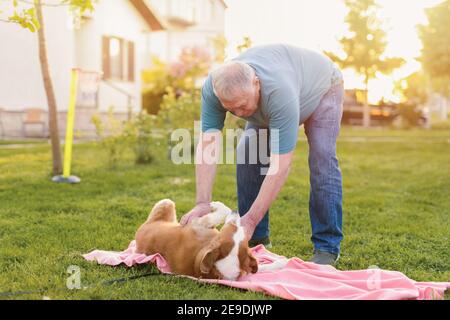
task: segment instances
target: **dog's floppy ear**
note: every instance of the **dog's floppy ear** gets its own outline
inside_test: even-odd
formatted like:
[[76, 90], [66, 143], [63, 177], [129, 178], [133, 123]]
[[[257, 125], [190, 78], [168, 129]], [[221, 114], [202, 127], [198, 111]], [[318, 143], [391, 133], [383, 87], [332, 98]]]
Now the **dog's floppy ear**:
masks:
[[195, 268], [199, 275], [206, 275], [210, 274], [213, 270], [214, 264], [218, 259], [220, 254], [220, 246], [221, 244], [219, 239], [213, 239], [213, 241], [199, 252], [196, 258], [195, 264]]
[[253, 255], [251, 249], [247, 247], [245, 245], [240, 248], [239, 255], [239, 260], [241, 272], [241, 275], [244, 275], [252, 273], [257, 273], [258, 271], [258, 262], [254, 256]]
[[210, 249], [205, 252], [201, 260], [200, 265], [200, 270], [202, 274], [209, 274], [211, 271], [213, 267], [215, 262], [216, 262], [219, 255], [219, 249], [217, 248], [213, 248], [215, 249]]
[[253, 255], [250, 249], [248, 249], [249, 264], [250, 268], [252, 273], [257, 273], [258, 271], [258, 263], [256, 259]]

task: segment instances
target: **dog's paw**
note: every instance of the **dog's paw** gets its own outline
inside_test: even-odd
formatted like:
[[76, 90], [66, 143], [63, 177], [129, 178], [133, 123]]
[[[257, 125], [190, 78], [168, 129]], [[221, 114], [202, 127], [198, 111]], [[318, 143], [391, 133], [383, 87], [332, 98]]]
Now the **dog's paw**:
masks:
[[175, 205], [175, 203], [170, 199], [163, 199], [159, 201], [158, 201], [156, 205], [154, 206], [163, 207], [174, 207]]
[[210, 203], [210, 206], [212, 210], [211, 212], [226, 215], [228, 215], [232, 213], [232, 210], [221, 202], [216, 201]]

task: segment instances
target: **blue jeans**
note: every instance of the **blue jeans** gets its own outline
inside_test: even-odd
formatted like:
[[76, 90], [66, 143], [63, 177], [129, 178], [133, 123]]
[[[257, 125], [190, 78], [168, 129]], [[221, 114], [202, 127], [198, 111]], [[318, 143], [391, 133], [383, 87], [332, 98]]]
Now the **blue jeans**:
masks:
[[[305, 131], [309, 146], [310, 192], [309, 209], [312, 232], [311, 239], [315, 249], [336, 254], [340, 254], [340, 244], [343, 238], [342, 225], [342, 176], [336, 154], [336, 141], [339, 134], [342, 116], [344, 91], [343, 84], [336, 84], [324, 96], [316, 109], [304, 123]], [[237, 165], [237, 188], [239, 213], [243, 215], [249, 210], [257, 196], [265, 177], [260, 170], [269, 166], [266, 160], [270, 152], [269, 148], [270, 138], [257, 144], [258, 156], [254, 157], [255, 161], [249, 161], [251, 152], [255, 152], [254, 148], [250, 148], [252, 139], [257, 140], [261, 131], [259, 127], [247, 122], [245, 131], [240, 140], [237, 149], [238, 160]], [[252, 240], [258, 240], [269, 236], [269, 210], [255, 229]]]

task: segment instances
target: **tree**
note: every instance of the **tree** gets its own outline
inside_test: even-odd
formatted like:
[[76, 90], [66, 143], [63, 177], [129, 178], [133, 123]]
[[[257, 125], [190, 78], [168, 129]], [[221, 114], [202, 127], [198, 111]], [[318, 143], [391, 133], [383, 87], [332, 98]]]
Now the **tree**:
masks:
[[450, 0], [447, 0], [434, 7], [427, 9], [426, 13], [428, 20], [428, 24], [419, 26], [419, 34], [423, 45], [421, 61], [426, 72], [430, 74], [433, 77], [444, 77], [449, 76], [450, 64], [450, 37], [448, 36], [450, 32], [450, 25], [448, 22], [448, 18], [450, 14]]
[[63, 170], [59, 136], [57, 116], [57, 107], [49, 65], [46, 45], [45, 26], [42, 11], [42, 6], [68, 6], [72, 13], [77, 15], [81, 15], [87, 10], [93, 11], [93, 2], [97, 0], [62, 0], [57, 4], [51, 4], [42, 2], [42, 0], [26, 1], [19, 2], [26, 4], [26, 8], [20, 7], [18, 0], [11, 0], [13, 8], [13, 15], [8, 18], [8, 22], [16, 23], [28, 29], [32, 32], [37, 32], [39, 51], [39, 58], [43, 80], [48, 106], [48, 111], [50, 135], [52, 150], [53, 170], [53, 174], [57, 175], [61, 174]]
[[439, 4], [426, 10], [426, 14], [428, 19], [428, 24], [419, 26], [419, 35], [423, 44], [422, 55], [420, 60], [425, 71], [431, 80], [433, 89], [447, 98], [450, 98], [450, 25], [447, 20], [450, 16], [450, 0], [447, 0]]
[[345, 0], [345, 5], [350, 9], [344, 21], [348, 24], [350, 34], [340, 39], [340, 43], [345, 54], [345, 57], [340, 57], [335, 54], [330, 52], [326, 52], [327, 55], [344, 69], [351, 68], [364, 77], [364, 82], [365, 88], [363, 126], [370, 127], [370, 112], [368, 104], [368, 100], [369, 80], [375, 77], [378, 72], [389, 74], [395, 69], [403, 65], [405, 61], [400, 58], [391, 58], [383, 57], [387, 46], [386, 33], [381, 27], [382, 22], [377, 16], [377, 12], [379, 7], [374, 0]]
[[422, 72], [416, 72], [400, 80], [395, 83], [395, 92], [399, 94], [401, 97], [402, 102], [408, 102], [417, 106], [423, 104], [427, 101], [428, 97], [427, 90], [427, 80], [425, 74]]
[[42, 5], [40, 0], [37, 0], [35, 5], [38, 23], [39, 23], [38, 32], [39, 58], [43, 80], [48, 104], [48, 110], [50, 133], [50, 137], [52, 148], [53, 170], [53, 174], [57, 175], [61, 174], [63, 170], [58, 127], [57, 116], [57, 107], [49, 65], [46, 47], [45, 27], [42, 12]]

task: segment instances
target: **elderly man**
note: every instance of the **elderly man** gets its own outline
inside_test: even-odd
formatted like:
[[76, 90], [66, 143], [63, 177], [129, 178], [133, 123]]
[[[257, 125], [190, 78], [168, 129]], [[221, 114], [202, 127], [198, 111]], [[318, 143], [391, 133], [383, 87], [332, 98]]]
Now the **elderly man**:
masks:
[[[197, 151], [196, 177], [197, 185], [196, 206], [180, 220], [182, 224], [188, 223], [192, 218], [201, 216], [209, 212], [217, 161], [200, 161], [207, 150], [211, 150], [211, 143], [218, 143], [217, 136], [223, 128], [227, 111], [247, 121], [245, 131], [240, 140], [237, 149], [237, 184], [238, 208], [249, 244], [253, 246], [261, 243], [270, 248], [269, 231], [269, 209], [287, 179], [298, 137], [299, 126], [303, 123], [309, 146], [310, 189], [309, 210], [312, 229], [312, 240], [314, 247], [314, 256], [310, 261], [321, 264], [335, 264], [339, 257], [342, 238], [342, 178], [336, 154], [336, 142], [340, 129], [344, 91], [341, 71], [327, 57], [312, 51], [288, 45], [276, 44], [251, 48], [233, 60], [220, 67], [209, 75], [202, 89], [202, 136]], [[264, 162], [264, 153], [268, 150], [270, 156]], [[265, 134], [269, 139], [260, 139]]]

